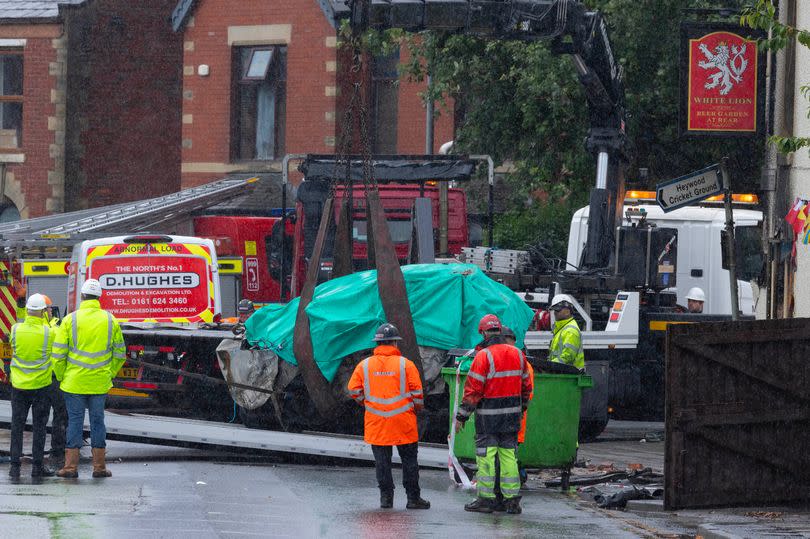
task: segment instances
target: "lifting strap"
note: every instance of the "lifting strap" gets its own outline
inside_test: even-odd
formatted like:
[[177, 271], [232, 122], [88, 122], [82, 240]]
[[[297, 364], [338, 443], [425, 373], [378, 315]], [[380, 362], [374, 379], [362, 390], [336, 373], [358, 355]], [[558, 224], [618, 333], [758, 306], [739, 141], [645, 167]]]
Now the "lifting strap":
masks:
[[414, 362], [417, 368], [424, 388], [425, 384], [420, 352], [416, 340], [416, 336], [404, 279], [399, 263], [379, 196], [379, 192], [375, 184], [366, 194], [367, 200], [368, 222], [373, 230], [373, 241], [377, 267], [377, 280], [380, 299], [388, 322], [393, 323], [397, 327], [402, 338], [400, 349], [407, 358]]
[[312, 300], [321, 264], [321, 258], [327, 233], [333, 212], [333, 199], [331, 195], [325, 202], [314, 248], [308, 265], [306, 277], [300, 296], [294, 331], [293, 350], [304, 382], [311, 398], [321, 416], [325, 418], [330, 418], [338, 411], [339, 407], [328, 382], [318, 367], [315, 361], [312, 343], [309, 319], [306, 313], [306, 308]]
[[[353, 124], [353, 108], [360, 107], [359, 123], [363, 160], [363, 181], [366, 198], [367, 248], [370, 268], [377, 268], [378, 289], [386, 320], [398, 327], [402, 340], [400, 349], [416, 366], [424, 388], [423, 369], [403, 276], [392, 240], [373, 174], [368, 133], [368, 111], [363, 105], [362, 86], [358, 80], [354, 84], [354, 90], [346, 111], [341, 146], [341, 159], [345, 158], [345, 145], [349, 144], [348, 130]], [[339, 408], [329, 385], [315, 362], [310, 329], [306, 308], [312, 300], [320, 269], [322, 253], [334, 217], [335, 187], [333, 182], [324, 205], [314, 248], [308, 264], [306, 277], [300, 296], [294, 332], [294, 353], [307, 389], [317, 409], [324, 418], [331, 418]], [[349, 230], [354, 208], [347, 204], [354, 194], [351, 180], [345, 185], [340, 207], [334, 246], [335, 277], [352, 272], [353, 235]], [[359, 34], [352, 34], [351, 39], [353, 59], [350, 75], [360, 76], [363, 53]], [[346, 177], [350, 179], [351, 159], [346, 159]]]
[[351, 222], [349, 218], [349, 192], [352, 188], [351, 181], [344, 186], [344, 193], [340, 200], [340, 206], [337, 219], [333, 251], [333, 263], [332, 278], [337, 278], [353, 273], [353, 235], [351, 232]]

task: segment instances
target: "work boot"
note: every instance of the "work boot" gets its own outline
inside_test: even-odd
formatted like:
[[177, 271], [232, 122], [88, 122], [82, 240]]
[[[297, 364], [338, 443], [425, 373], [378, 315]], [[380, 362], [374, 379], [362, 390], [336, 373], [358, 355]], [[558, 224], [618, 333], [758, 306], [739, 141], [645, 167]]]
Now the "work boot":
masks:
[[91, 477], [98, 478], [102, 478], [111, 477], [111, 472], [106, 469], [105, 458], [106, 448], [92, 448], [93, 472]]
[[506, 512], [506, 506], [504, 500], [502, 496], [496, 496], [496, 499], [491, 503], [493, 512]]
[[473, 502], [469, 503], [464, 506], [465, 511], [473, 512], [488, 513], [492, 513], [493, 509], [492, 504], [490, 500], [484, 498], [478, 497]]
[[522, 508], [520, 504], [521, 496], [517, 496], [512, 498], [505, 500], [504, 504], [506, 508], [506, 512], [509, 514], [522, 514]]
[[430, 502], [423, 499], [419, 496], [415, 497], [409, 498], [406, 505], [406, 509], [430, 509]]
[[65, 461], [65, 450], [58, 451], [52, 450], [49, 455], [48, 459], [50, 467], [55, 470], [58, 470], [64, 467]]
[[20, 469], [20, 465], [19, 463], [15, 464], [13, 462], [10, 466], [8, 474], [10, 478], [15, 479], [19, 479], [21, 474]]
[[33, 464], [31, 472], [31, 477], [36, 478], [47, 477], [51, 477], [55, 475], [55, 471], [49, 467], [41, 464]]
[[66, 478], [78, 478], [79, 450], [78, 448], [67, 448], [65, 451], [65, 465], [55, 474], [59, 477]]
[[393, 497], [394, 497], [392, 492], [381, 492], [380, 499], [380, 507], [386, 509], [393, 507]]

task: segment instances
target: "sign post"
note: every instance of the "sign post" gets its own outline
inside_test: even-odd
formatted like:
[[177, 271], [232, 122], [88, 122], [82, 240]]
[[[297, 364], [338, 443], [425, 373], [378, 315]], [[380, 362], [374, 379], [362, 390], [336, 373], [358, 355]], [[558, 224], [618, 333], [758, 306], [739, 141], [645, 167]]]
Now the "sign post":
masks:
[[732, 207], [731, 187], [726, 164], [729, 158], [725, 157], [721, 166], [721, 172], [723, 180], [724, 194], [724, 201], [726, 224], [725, 232], [728, 244], [728, 267], [730, 283], [731, 316], [733, 321], [739, 320], [739, 310], [738, 287], [736, 272], [736, 256], [734, 226]]
[[706, 168], [658, 185], [656, 189], [656, 199], [660, 207], [666, 212], [698, 202], [712, 196], [719, 194], [723, 191], [723, 184], [720, 165], [716, 164]]

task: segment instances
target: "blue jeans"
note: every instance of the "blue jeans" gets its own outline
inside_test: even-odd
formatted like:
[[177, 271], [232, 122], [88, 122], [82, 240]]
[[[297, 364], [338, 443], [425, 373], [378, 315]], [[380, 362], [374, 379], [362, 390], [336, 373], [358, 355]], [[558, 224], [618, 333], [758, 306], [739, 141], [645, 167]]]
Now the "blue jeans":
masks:
[[85, 408], [89, 411], [91, 442], [92, 448], [106, 448], [106, 428], [104, 422], [104, 411], [106, 394], [92, 395], [63, 392], [68, 418], [66, 448], [81, 448], [83, 441], [83, 427]]

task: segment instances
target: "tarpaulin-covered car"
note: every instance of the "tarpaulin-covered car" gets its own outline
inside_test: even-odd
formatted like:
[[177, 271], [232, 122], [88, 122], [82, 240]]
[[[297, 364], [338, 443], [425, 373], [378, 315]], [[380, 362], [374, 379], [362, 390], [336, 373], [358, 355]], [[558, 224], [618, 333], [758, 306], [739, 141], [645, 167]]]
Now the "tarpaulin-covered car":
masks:
[[[371, 353], [375, 329], [386, 320], [377, 287], [377, 271], [371, 270], [333, 279], [318, 286], [306, 311], [309, 319], [315, 361], [335, 393], [346, 406], [345, 421], [324, 426], [311, 404], [297, 373], [297, 364], [293, 349], [293, 334], [298, 305], [298, 298], [285, 305], [267, 305], [247, 320], [244, 339], [223, 342], [217, 351], [223, 373], [228, 381], [273, 391], [273, 393], [234, 389], [232, 395], [241, 408], [246, 423], [268, 423], [285, 428], [321, 428], [328, 426], [343, 432], [359, 432], [361, 426], [359, 410], [347, 395], [346, 384], [356, 364]], [[402, 267], [417, 340], [421, 352], [427, 397], [427, 408], [442, 418], [437, 423], [446, 429], [447, 391], [439, 370], [447, 362], [447, 350], [473, 347], [481, 341], [477, 331], [478, 320], [485, 314], [495, 314], [516, 333], [519, 348], [534, 313], [513, 291], [489, 278], [473, 264], [421, 264]]]

